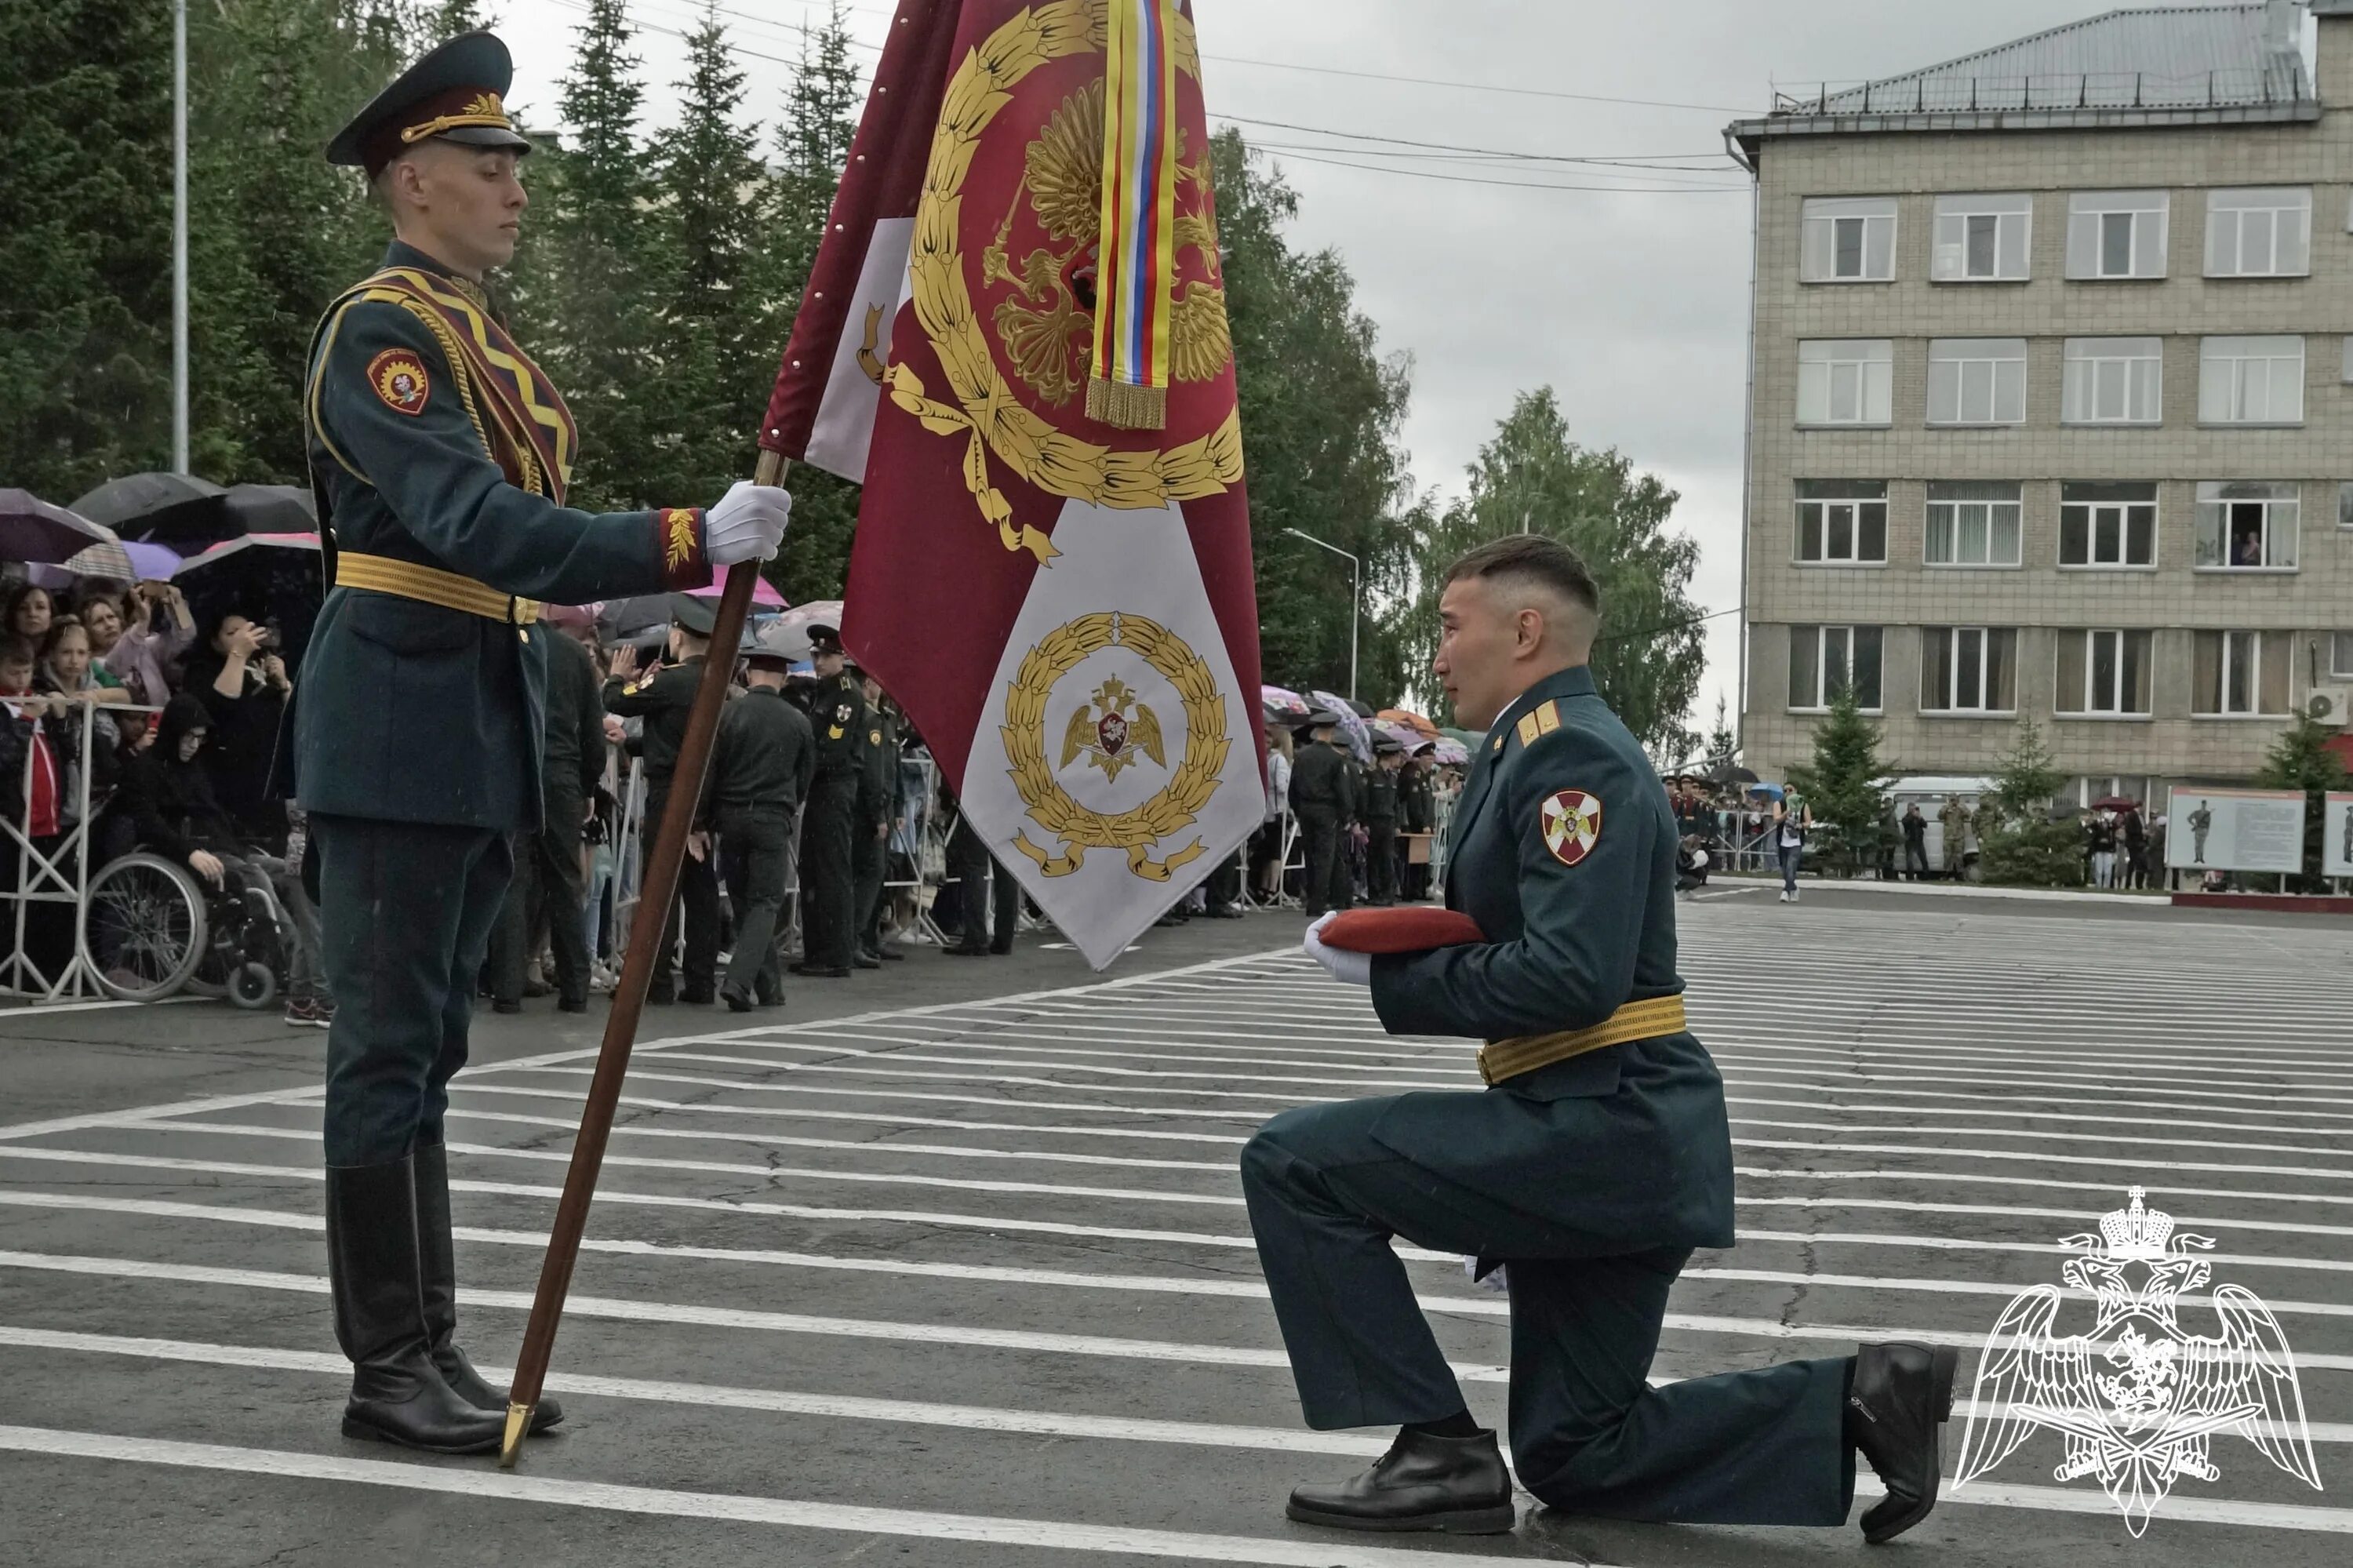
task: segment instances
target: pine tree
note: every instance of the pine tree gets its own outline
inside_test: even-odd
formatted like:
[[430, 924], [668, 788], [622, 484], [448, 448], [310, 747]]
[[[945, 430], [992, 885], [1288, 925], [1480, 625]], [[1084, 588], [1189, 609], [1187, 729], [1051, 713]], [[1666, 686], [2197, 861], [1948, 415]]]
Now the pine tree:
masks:
[[745, 78], [729, 56], [726, 33], [712, 5], [688, 37], [689, 74], [678, 86], [681, 101], [677, 122], [652, 144], [659, 195], [659, 245], [672, 257], [670, 296], [662, 313], [665, 346], [672, 368], [665, 387], [665, 412], [677, 422], [669, 431], [655, 489], [669, 495], [714, 498], [734, 480], [750, 476], [756, 424], [765, 408], [781, 343], [770, 302], [752, 284], [766, 174], [757, 159], [758, 128], [739, 123]]
[[524, 218], [524, 249], [515, 270], [514, 306], [523, 342], [563, 392], [580, 429], [580, 450], [570, 500], [590, 509], [708, 503], [716, 495], [679, 496], [655, 491], [655, 471], [664, 466], [654, 433], [679, 428], [659, 394], [670, 370], [659, 341], [660, 302], [669, 296], [670, 271], [651, 213], [655, 192], [639, 132], [644, 93], [626, 0], [589, 0], [571, 69], [562, 83], [558, 112], [572, 134], [567, 143], [535, 153], [525, 174], [535, 202]]
[[1735, 733], [1729, 722], [1727, 699], [1720, 693], [1704, 758], [1712, 772], [1720, 772], [1733, 765], [1737, 747]]
[[1885, 788], [1889, 776], [1877, 755], [1878, 731], [1862, 714], [1852, 687], [1841, 687], [1834, 695], [1826, 716], [1814, 730], [1811, 764], [1790, 769], [1790, 778], [1811, 810], [1817, 825], [1832, 829], [1836, 837], [1829, 851], [1834, 863], [1849, 876], [1879, 864], [1887, 839], [1889, 800]]
[[[763, 352], [772, 377], [817, 253], [857, 126], [863, 91], [843, 8], [837, 2], [827, 23], [805, 34], [801, 56], [776, 132], [777, 169], [767, 192], [767, 214], [753, 278], [754, 288], [771, 309]], [[782, 553], [769, 568], [784, 596], [796, 603], [842, 597], [859, 502], [859, 487], [804, 464], [787, 479], [795, 498], [792, 548]]]
[[2257, 780], [2266, 789], [2304, 790], [2306, 798], [2304, 874], [2289, 878], [2288, 885], [2292, 891], [2316, 893], [2328, 892], [2328, 881], [2319, 874], [2324, 862], [2325, 794], [2348, 788], [2348, 772], [2328, 744], [2334, 734], [2305, 713], [2298, 713], [2267, 752]]
[[63, 503], [112, 474], [166, 465], [170, 453], [171, 21], [168, 8], [151, 0], [45, 0], [0, 5], [0, 476]]
[[428, 30], [435, 41], [446, 40], [468, 32], [495, 28], [498, 23], [498, 16], [483, 8], [479, 0], [441, 0], [430, 20]]
[[2033, 720], [2021, 720], [2011, 750], [1998, 761], [1995, 787], [1981, 799], [1978, 821], [1981, 876], [1989, 883], [2050, 887], [2078, 886], [2084, 880], [2085, 842], [2082, 830], [2072, 818], [2052, 816], [2052, 801], [2066, 782]]

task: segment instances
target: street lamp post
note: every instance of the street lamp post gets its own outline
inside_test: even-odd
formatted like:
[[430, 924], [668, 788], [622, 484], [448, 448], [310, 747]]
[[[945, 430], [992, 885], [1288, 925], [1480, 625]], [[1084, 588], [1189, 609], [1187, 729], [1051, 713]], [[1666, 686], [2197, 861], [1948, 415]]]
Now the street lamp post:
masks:
[[1296, 528], [1285, 528], [1283, 532], [1348, 559], [1352, 567], [1352, 608], [1350, 673], [1348, 695], [1352, 701], [1357, 700], [1358, 635], [1361, 620], [1361, 561], [1357, 556]]
[[188, 175], [186, 0], [173, 0], [174, 33], [172, 298], [172, 379], [173, 385], [172, 461], [174, 471], [184, 475], [189, 473], [188, 341], [189, 337], [187, 179]]

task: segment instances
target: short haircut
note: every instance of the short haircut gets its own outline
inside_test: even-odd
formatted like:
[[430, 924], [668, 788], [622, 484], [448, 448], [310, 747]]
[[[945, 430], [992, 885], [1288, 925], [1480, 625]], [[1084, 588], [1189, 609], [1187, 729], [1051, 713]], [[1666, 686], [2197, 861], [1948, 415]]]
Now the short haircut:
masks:
[[10, 636], [0, 639], [0, 666], [21, 663], [30, 666], [37, 664], [37, 652], [30, 641], [20, 637]]
[[1572, 548], [1554, 539], [1529, 534], [1509, 535], [1479, 546], [1461, 556], [1448, 569], [1441, 587], [1467, 578], [1505, 579], [1524, 584], [1537, 585], [1579, 605], [1598, 618], [1601, 611], [1600, 595], [1595, 580], [1579, 556]]

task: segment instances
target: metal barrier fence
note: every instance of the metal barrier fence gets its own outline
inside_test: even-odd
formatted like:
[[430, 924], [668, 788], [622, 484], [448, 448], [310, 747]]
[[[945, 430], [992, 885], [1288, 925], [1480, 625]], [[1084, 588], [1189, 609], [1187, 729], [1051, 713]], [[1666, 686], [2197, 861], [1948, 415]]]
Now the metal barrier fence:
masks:
[[[81, 701], [69, 716], [75, 742], [70, 758], [51, 758], [57, 770], [61, 832], [41, 844], [33, 833], [36, 790], [35, 756], [45, 727], [22, 715], [21, 700], [0, 699], [8, 724], [32, 726], [25, 738], [20, 787], [15, 809], [4, 821], [7, 841], [0, 850], [0, 903], [5, 903], [8, 948], [0, 964], [0, 996], [49, 1004], [108, 996], [87, 941], [92, 832], [111, 795], [94, 790], [91, 761], [100, 717], [158, 715], [159, 707]], [[55, 941], [36, 941], [37, 929], [45, 924], [42, 911], [57, 911], [72, 924], [63, 962], [55, 962]]]

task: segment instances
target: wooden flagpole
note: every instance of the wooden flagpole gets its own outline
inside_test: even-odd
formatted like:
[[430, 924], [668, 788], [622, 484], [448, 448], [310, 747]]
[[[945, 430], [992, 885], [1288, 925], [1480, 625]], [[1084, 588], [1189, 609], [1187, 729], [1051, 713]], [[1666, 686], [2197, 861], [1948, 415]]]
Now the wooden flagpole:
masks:
[[[511, 1391], [500, 1456], [501, 1467], [513, 1468], [543, 1388], [649, 983], [655, 956], [676, 890], [696, 805], [701, 796], [717, 725], [758, 575], [758, 562], [742, 562], [729, 571], [652, 852], [648, 860], [627, 950], [542, 1268]], [[754, 482], [780, 485], [789, 464], [779, 453], [762, 451]]]

